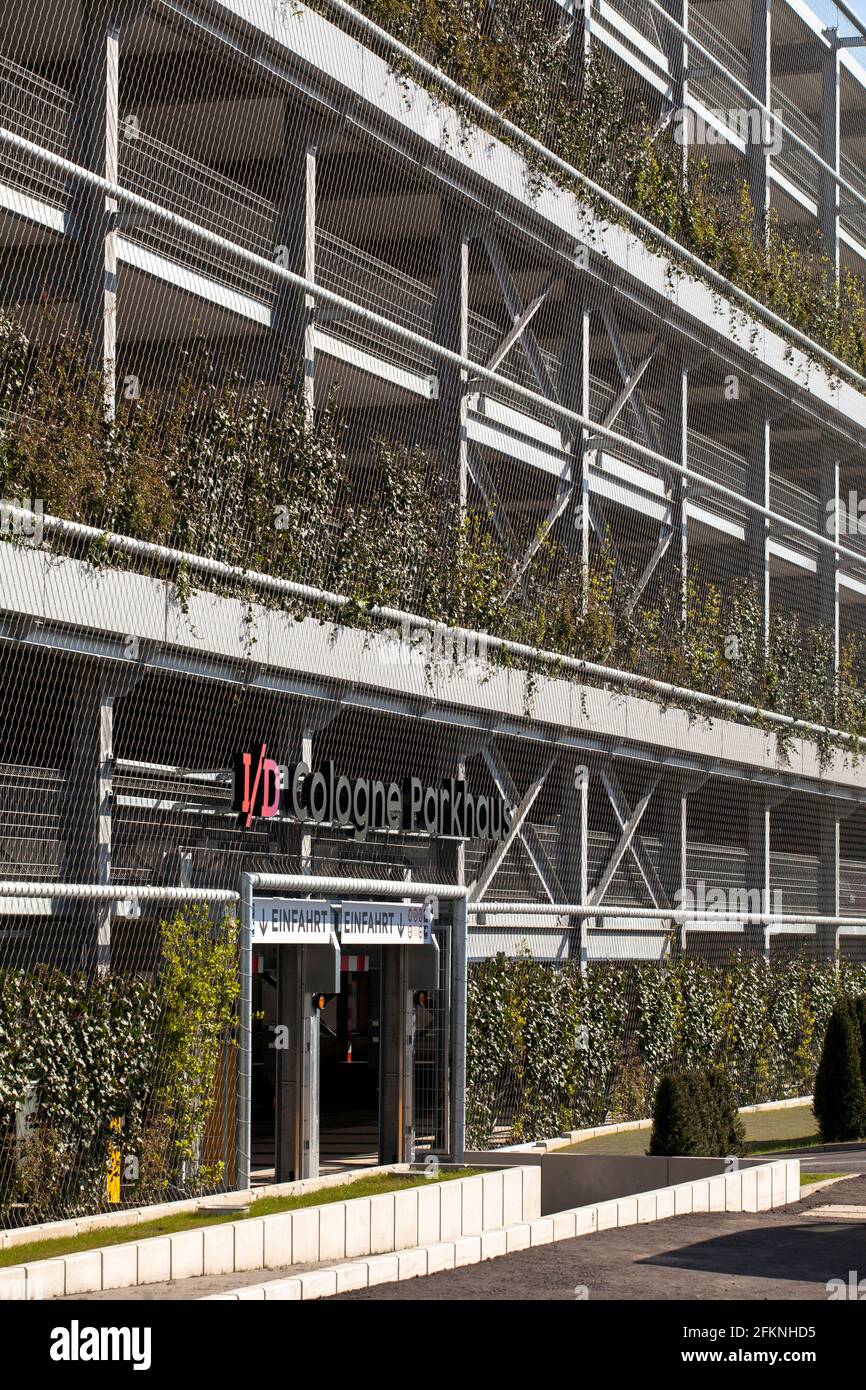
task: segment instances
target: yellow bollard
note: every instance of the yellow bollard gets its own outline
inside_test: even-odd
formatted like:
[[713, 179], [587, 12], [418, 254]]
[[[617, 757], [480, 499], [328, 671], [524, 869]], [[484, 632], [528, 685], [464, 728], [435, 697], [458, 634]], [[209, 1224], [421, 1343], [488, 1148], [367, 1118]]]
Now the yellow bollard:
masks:
[[[107, 1176], [107, 1201], [111, 1204], [119, 1204], [121, 1199], [121, 1150], [113, 1141], [109, 1148], [109, 1152]], [[119, 1136], [122, 1129], [122, 1123], [119, 1118], [115, 1118], [110, 1121], [110, 1127], [113, 1133]]]

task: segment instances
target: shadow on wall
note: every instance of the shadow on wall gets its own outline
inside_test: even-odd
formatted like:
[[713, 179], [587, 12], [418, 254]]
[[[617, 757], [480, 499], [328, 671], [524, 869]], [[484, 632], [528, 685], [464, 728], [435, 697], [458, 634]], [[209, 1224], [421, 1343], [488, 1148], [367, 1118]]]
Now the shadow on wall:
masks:
[[464, 1161], [474, 1167], [541, 1166], [541, 1214], [545, 1215], [615, 1199], [731, 1172], [733, 1163], [740, 1170], [766, 1165], [767, 1159], [742, 1160], [721, 1158], [627, 1156], [595, 1154], [587, 1155], [521, 1152], [508, 1153], [501, 1151], [468, 1151]]

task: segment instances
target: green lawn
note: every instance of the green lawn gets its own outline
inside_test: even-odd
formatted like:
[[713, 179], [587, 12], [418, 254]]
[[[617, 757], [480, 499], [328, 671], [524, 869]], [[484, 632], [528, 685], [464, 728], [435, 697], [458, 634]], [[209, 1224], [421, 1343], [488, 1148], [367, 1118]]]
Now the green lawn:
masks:
[[448, 1181], [490, 1170], [472, 1169], [449, 1169], [431, 1176], [426, 1173], [366, 1175], [351, 1182], [291, 1196], [256, 1198], [245, 1212], [208, 1213], [194, 1212], [179, 1213], [127, 1226], [102, 1228], [71, 1237], [37, 1240], [0, 1251], [0, 1268], [77, 1253], [147, 1238], [178, 1233], [250, 1218], [267, 1216], [297, 1209], [324, 1205], [350, 1198], [381, 1195], [431, 1183]]
[[[742, 1116], [745, 1128], [748, 1154], [769, 1153], [787, 1149], [811, 1146], [821, 1142], [810, 1104], [774, 1111], [753, 1112]], [[558, 1152], [601, 1153], [636, 1156], [644, 1154], [649, 1144], [650, 1128], [628, 1131], [583, 1141]]]
[[844, 1174], [832, 1173], [801, 1173], [800, 1180], [801, 1187], [806, 1186], [831, 1179], [845, 1176]]

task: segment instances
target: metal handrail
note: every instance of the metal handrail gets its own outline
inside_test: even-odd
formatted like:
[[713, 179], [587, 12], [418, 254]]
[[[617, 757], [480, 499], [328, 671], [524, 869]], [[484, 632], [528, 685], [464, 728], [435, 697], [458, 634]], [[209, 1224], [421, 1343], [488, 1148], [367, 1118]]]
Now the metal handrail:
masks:
[[204, 225], [223, 235], [230, 233], [242, 244], [264, 255], [273, 255], [276, 205], [176, 148], [167, 145], [146, 133], [141, 132], [121, 139], [119, 143], [119, 166], [121, 179], [130, 189], [145, 196], [158, 197], [169, 209], [184, 212], [194, 209], [198, 220]]

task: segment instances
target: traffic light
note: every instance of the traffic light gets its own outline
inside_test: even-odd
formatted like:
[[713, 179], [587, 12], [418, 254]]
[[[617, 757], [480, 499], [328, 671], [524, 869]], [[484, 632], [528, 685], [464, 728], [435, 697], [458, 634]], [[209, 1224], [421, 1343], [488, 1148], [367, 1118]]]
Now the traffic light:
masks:
[[418, 990], [414, 992], [413, 1001], [415, 1007], [426, 1007], [429, 1002], [429, 992], [426, 990]]
[[312, 995], [312, 1008], [317, 1012], [323, 1010], [334, 996], [326, 993], [317, 993]]

